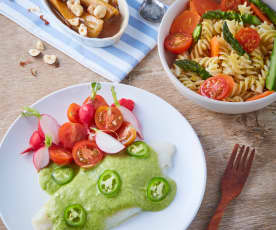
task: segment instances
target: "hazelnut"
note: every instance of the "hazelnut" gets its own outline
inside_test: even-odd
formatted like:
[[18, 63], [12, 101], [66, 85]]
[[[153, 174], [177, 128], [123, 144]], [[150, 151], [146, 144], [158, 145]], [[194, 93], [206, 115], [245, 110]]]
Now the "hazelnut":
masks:
[[105, 6], [99, 5], [94, 9], [94, 16], [98, 18], [104, 18], [106, 14], [107, 11]]

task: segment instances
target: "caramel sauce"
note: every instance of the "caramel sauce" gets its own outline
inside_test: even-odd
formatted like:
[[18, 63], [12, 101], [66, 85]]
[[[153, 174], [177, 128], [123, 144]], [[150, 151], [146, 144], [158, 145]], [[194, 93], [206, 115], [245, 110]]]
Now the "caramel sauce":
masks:
[[104, 24], [103, 29], [99, 36], [99, 38], [104, 38], [111, 37], [118, 33], [120, 30], [122, 23], [123, 19], [121, 15], [117, 15], [108, 20], [104, 21]]
[[[104, 24], [103, 29], [100, 34], [98, 38], [104, 38], [111, 37], [113, 36], [119, 32], [123, 21], [123, 18], [120, 13], [119, 15], [115, 16], [114, 16], [108, 20], [104, 20]], [[49, 0], [49, 5], [52, 11], [55, 15], [60, 21], [71, 29], [78, 33], [78, 31], [72, 26], [69, 23], [60, 13], [51, 3]], [[118, 9], [118, 5], [116, 4], [115, 0], [114, 0], [109, 3]]]

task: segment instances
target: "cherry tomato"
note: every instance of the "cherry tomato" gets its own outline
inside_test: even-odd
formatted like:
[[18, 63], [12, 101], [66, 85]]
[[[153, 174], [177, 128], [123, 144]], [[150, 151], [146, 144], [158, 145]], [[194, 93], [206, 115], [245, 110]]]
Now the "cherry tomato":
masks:
[[97, 110], [95, 114], [95, 121], [97, 128], [101, 129], [102, 130], [106, 130], [115, 131], [119, 129], [123, 122], [123, 118], [122, 114], [118, 108], [116, 107], [100, 106]]
[[193, 39], [191, 35], [183, 33], [175, 33], [167, 36], [164, 43], [165, 48], [171, 52], [177, 54], [183, 53], [185, 51], [189, 49], [192, 44]]
[[108, 106], [107, 102], [105, 100], [102, 96], [97, 94], [92, 102], [91, 97], [87, 97], [85, 101], [84, 100], [83, 104], [91, 103], [95, 106], [94, 107], [96, 111], [100, 106]]
[[204, 81], [205, 82], [201, 85], [200, 90], [201, 95], [217, 100], [221, 100], [227, 97], [231, 93], [229, 84], [225, 78], [220, 76], [216, 76], [214, 77], [208, 78], [208, 79]]
[[252, 28], [246, 27], [248, 28], [243, 28], [239, 30], [239, 31], [235, 36], [238, 41], [242, 46], [245, 51], [249, 53], [250, 53], [256, 49], [260, 44], [261, 39], [260, 36], [256, 30]]
[[128, 122], [124, 122], [119, 129], [120, 130], [117, 130], [118, 135], [118, 139], [123, 145], [127, 146], [134, 142], [134, 141], [136, 138], [136, 131], [134, 127]]
[[80, 122], [79, 115], [80, 105], [76, 104], [77, 103], [72, 103], [68, 108], [67, 112], [67, 116], [69, 121], [74, 123], [78, 123]]
[[64, 148], [57, 146], [52, 146], [49, 148], [50, 158], [50, 159], [55, 163], [59, 165], [66, 165], [70, 164], [73, 160], [72, 153]]
[[238, 5], [240, 5], [242, 1], [243, 0], [222, 0], [220, 4], [220, 7], [222, 11], [235, 10], [239, 9], [238, 8]]
[[64, 148], [71, 150], [76, 142], [83, 140], [87, 138], [87, 131], [85, 127], [81, 124], [79, 123], [75, 123], [67, 122], [60, 127], [59, 132], [59, 137], [60, 141], [63, 145]]
[[74, 145], [72, 153], [73, 153], [73, 156], [75, 163], [81, 167], [85, 168], [89, 168], [94, 166], [103, 159], [104, 155], [104, 154], [97, 146], [95, 142], [87, 140], [83, 140], [83, 141], [78, 142]]

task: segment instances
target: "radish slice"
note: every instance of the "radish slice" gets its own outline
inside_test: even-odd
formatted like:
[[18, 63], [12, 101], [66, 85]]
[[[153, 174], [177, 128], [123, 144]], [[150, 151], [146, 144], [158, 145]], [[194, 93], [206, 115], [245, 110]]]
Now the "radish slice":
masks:
[[115, 154], [121, 151], [126, 147], [118, 141], [118, 140], [102, 131], [96, 131], [96, 135], [95, 137], [96, 143], [100, 150], [101, 150], [106, 153], [111, 154]]
[[129, 122], [136, 130], [138, 135], [142, 140], [143, 138], [143, 136], [141, 131], [141, 127], [137, 119], [134, 114], [130, 110], [123, 106], [118, 106], [120, 107], [117, 107], [121, 112], [125, 121]]
[[29, 140], [29, 147], [22, 152], [21, 154], [24, 154], [30, 152], [35, 151], [40, 148], [43, 144], [44, 138], [40, 136], [40, 132], [38, 131], [34, 131], [32, 135]]
[[45, 114], [43, 114], [40, 119], [39, 122], [39, 133], [41, 133], [41, 131], [44, 135], [45, 136], [47, 135], [51, 137], [54, 144], [59, 144], [59, 140], [58, 133], [60, 126], [56, 120], [56, 119], [49, 115]]
[[34, 153], [33, 158], [33, 163], [34, 165], [37, 170], [38, 171], [39, 171], [44, 168], [49, 164], [50, 160], [50, 158], [48, 148], [47, 146], [44, 146], [40, 148]]

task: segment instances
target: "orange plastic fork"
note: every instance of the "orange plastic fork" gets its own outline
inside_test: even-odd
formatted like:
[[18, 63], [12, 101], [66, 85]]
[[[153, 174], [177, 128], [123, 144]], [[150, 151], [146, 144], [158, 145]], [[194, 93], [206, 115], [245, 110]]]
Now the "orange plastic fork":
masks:
[[[225, 210], [229, 203], [237, 197], [238, 197], [242, 190], [250, 172], [250, 171], [255, 154], [255, 149], [253, 149], [249, 155], [250, 148], [243, 145], [241, 148], [237, 143], [234, 148], [230, 159], [227, 166], [223, 177], [221, 183], [221, 199], [219, 204], [206, 230], [217, 230], [220, 222], [223, 216]], [[237, 155], [239, 147], [241, 149]]]

